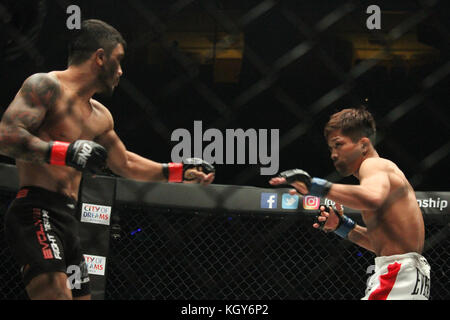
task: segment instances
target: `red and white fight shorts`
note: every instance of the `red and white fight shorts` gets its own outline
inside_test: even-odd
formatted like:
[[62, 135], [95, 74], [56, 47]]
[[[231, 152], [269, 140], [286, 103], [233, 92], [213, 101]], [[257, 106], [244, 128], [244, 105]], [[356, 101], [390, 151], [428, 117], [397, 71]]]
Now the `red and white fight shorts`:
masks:
[[428, 300], [430, 293], [430, 266], [425, 258], [421, 255], [417, 253], [408, 253], [397, 255], [375, 257], [375, 272], [368, 280], [365, 295], [361, 300]]

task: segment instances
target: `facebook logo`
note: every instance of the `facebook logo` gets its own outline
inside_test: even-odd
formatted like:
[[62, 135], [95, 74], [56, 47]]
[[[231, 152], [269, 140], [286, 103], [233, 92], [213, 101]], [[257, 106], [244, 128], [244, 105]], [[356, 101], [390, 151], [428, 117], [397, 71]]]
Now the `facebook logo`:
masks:
[[277, 194], [275, 193], [261, 193], [261, 208], [277, 209]]
[[296, 209], [298, 208], [299, 200], [299, 196], [297, 195], [291, 195], [287, 193], [284, 193], [282, 196], [282, 208], [285, 209]]

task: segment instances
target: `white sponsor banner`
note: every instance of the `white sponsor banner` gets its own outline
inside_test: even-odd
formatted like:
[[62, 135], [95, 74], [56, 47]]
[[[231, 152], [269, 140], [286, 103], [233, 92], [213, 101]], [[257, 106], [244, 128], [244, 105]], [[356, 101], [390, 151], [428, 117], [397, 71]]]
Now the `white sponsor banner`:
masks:
[[109, 206], [104, 206], [95, 204], [83, 203], [81, 209], [81, 215], [80, 222], [110, 225], [111, 207]]
[[102, 256], [98, 256], [94, 255], [84, 254], [85, 261], [88, 269], [88, 273], [91, 274], [96, 275], [100, 275], [104, 276], [105, 272], [106, 262], [106, 257]]
[[437, 209], [441, 212], [448, 207], [448, 201], [439, 197], [431, 197], [427, 198], [418, 198], [417, 201], [420, 207], [423, 208]]
[[[446, 213], [449, 205], [448, 195], [447, 197], [445, 193], [433, 193], [417, 192], [416, 194], [417, 202], [423, 213]], [[325, 198], [323, 203], [328, 206], [334, 206], [335, 202], [329, 199]], [[347, 212], [357, 212], [359, 211], [349, 208]], [[344, 206], [344, 210], [346, 209]]]

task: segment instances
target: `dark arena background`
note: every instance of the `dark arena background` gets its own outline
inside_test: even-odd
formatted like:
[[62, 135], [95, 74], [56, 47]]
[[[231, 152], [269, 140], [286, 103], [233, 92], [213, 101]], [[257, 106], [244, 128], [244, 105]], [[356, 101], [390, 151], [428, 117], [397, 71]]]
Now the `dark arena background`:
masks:
[[[365, 105], [377, 122], [376, 148], [380, 156], [395, 161], [415, 189], [425, 219], [426, 238], [424, 254], [431, 266], [431, 300], [450, 300], [450, 182], [450, 107], [449, 103], [450, 81], [450, 13], [448, 1], [360, 1], [190, 0], [26, 1], [0, 0], [0, 109], [3, 114], [26, 78], [34, 73], [65, 69], [67, 65], [67, 40], [72, 31], [68, 27], [75, 11], [66, 11], [71, 4], [79, 7], [82, 20], [94, 18], [108, 22], [121, 32], [128, 44], [122, 67], [124, 74], [112, 97], [94, 96], [112, 112], [117, 133], [129, 150], [158, 162], [171, 162], [171, 151], [180, 143], [171, 137], [175, 130], [184, 129], [191, 133], [193, 153], [196, 136], [204, 148], [211, 142], [194, 135], [195, 120], [201, 124], [202, 133], [211, 128], [224, 135], [227, 129], [255, 130], [259, 139], [263, 128], [268, 134], [267, 141], [258, 141], [259, 151], [265, 146], [277, 173], [292, 168], [301, 168], [318, 177], [345, 184], [358, 184], [354, 177], [342, 178], [335, 172], [323, 134], [323, 127], [331, 114], [343, 108]], [[246, 143], [241, 149], [247, 152], [242, 163], [235, 157], [216, 164], [216, 178], [211, 186], [156, 183], [140, 183], [118, 177], [108, 170], [96, 177], [84, 177], [80, 192], [80, 221], [88, 210], [85, 204], [100, 205], [105, 211], [105, 221], [80, 222], [82, 242], [88, 256], [94, 299], [117, 300], [357, 300], [364, 296], [367, 278], [373, 269], [374, 254], [336, 236], [318, 231], [311, 226], [316, 212], [301, 199], [298, 210], [281, 209], [281, 197], [289, 189], [273, 188], [267, 183], [273, 175], [261, 175], [261, 169], [269, 166], [258, 153], [257, 162], [249, 163], [250, 141]], [[19, 269], [4, 241], [4, 213], [17, 192], [18, 182], [14, 159], [2, 156], [0, 167], [0, 300], [27, 300]], [[278, 194], [278, 209], [262, 208], [260, 199], [262, 192]], [[366, 12], [371, 4], [381, 8], [379, 29], [372, 12]], [[348, 209], [348, 215], [363, 224], [359, 214]], [[277, 142], [269, 135], [278, 129]]]

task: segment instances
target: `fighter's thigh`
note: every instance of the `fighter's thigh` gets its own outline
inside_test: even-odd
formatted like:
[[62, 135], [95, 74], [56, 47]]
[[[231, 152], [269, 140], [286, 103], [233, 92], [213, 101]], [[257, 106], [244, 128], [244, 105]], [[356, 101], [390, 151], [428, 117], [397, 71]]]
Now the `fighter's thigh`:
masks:
[[72, 300], [72, 295], [71, 291], [67, 285], [67, 275], [62, 272], [46, 272], [38, 275], [31, 279], [31, 280], [26, 287], [27, 294], [31, 300]]

